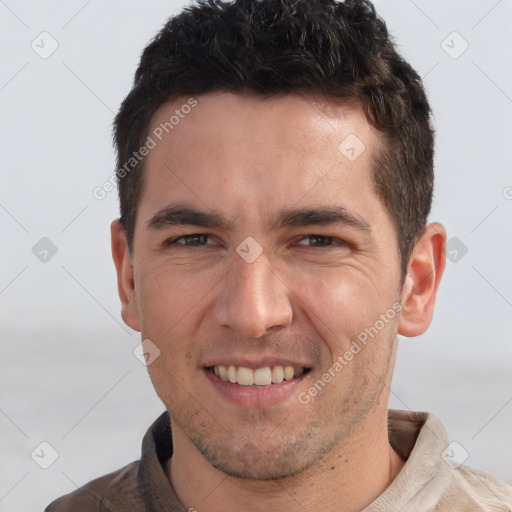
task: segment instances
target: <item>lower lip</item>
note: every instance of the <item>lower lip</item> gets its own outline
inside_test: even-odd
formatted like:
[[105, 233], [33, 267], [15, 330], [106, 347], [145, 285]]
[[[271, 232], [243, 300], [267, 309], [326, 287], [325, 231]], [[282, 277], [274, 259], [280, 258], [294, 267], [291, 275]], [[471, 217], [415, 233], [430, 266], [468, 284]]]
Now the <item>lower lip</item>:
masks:
[[307, 374], [295, 378], [290, 381], [286, 381], [261, 388], [243, 386], [224, 381], [217, 377], [214, 373], [207, 369], [205, 369], [206, 376], [218, 392], [227, 400], [243, 407], [262, 408], [281, 403], [297, 392], [296, 387], [303, 381]]

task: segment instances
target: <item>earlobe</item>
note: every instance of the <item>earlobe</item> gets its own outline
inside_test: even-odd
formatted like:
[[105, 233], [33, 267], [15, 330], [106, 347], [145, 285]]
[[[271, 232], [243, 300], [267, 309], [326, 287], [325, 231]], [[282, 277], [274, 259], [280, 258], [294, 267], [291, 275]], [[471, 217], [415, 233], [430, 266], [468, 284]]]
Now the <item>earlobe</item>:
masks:
[[124, 321], [128, 326], [137, 331], [141, 330], [134, 282], [133, 267], [124, 229], [119, 220], [114, 220], [111, 225], [111, 242], [112, 254], [117, 273], [118, 291], [121, 302], [121, 315]]
[[445, 252], [446, 236], [445, 228], [440, 223], [434, 223], [429, 225], [414, 247], [408, 265], [408, 272], [402, 288], [402, 309], [398, 329], [400, 335], [412, 337], [417, 336], [426, 331], [432, 320], [436, 296], [444, 269], [446, 260]]

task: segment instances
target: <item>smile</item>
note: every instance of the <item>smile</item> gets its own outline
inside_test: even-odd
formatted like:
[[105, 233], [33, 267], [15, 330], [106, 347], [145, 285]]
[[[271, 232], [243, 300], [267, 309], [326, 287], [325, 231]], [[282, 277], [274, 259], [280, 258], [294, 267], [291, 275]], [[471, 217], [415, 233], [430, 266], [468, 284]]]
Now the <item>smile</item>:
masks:
[[273, 384], [278, 384], [284, 381], [290, 381], [295, 378], [299, 377], [308, 372], [308, 368], [278, 365], [271, 367], [270, 366], [254, 369], [246, 367], [230, 365], [229, 366], [219, 365], [214, 365], [208, 369], [223, 381], [248, 387], [269, 386]]

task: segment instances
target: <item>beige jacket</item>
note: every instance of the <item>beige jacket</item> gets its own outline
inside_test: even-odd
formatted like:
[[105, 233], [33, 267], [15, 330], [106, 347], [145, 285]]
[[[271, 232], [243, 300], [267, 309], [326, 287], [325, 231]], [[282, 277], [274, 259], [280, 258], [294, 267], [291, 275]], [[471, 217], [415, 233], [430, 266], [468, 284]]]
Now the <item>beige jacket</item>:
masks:
[[[390, 410], [388, 417], [390, 443], [406, 462], [398, 476], [386, 490], [362, 512], [424, 512], [473, 511], [512, 512], [512, 487], [491, 475], [454, 463], [454, 452], [462, 448], [448, 448], [448, 440], [444, 429], [437, 417], [427, 413]], [[188, 512], [176, 496], [163, 468], [164, 463], [172, 454], [172, 442], [169, 416], [167, 412], [159, 417], [147, 432], [143, 440], [141, 459], [115, 472], [99, 478], [55, 501], [46, 508], [46, 512]]]

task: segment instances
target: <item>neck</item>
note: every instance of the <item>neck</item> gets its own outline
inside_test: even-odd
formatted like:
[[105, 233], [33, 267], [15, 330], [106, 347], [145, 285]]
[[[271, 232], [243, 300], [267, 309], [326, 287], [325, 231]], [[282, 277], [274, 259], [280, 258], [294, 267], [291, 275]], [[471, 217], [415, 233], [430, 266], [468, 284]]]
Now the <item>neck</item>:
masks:
[[199, 453], [177, 426], [172, 428], [174, 449], [172, 458], [167, 462], [166, 471], [177, 495], [187, 509], [196, 509], [202, 512], [218, 512], [228, 510], [244, 510], [248, 512], [260, 512], [284, 506], [311, 512], [326, 512], [339, 510], [341, 504], [346, 512], [362, 510], [379, 496], [397, 476], [405, 463], [389, 444], [387, 426], [387, 411], [376, 410], [370, 413], [355, 434], [349, 435], [311, 467], [299, 474], [281, 480], [267, 481], [243, 480], [231, 477], [213, 467], [203, 455]]

